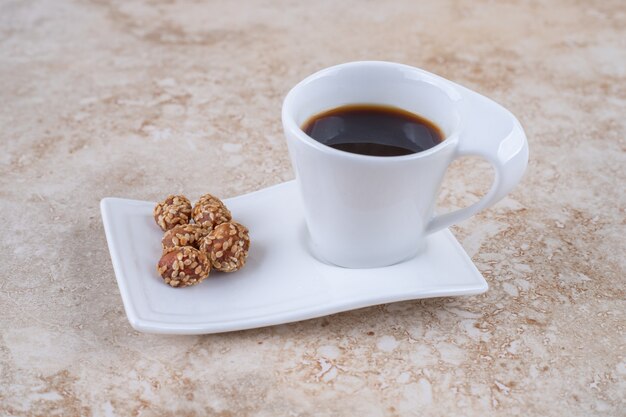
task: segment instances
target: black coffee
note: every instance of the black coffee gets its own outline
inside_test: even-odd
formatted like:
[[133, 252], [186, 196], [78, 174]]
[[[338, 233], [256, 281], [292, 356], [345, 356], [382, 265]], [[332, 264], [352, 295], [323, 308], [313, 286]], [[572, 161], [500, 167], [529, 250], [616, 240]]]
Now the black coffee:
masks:
[[303, 125], [302, 130], [311, 137], [321, 143], [339, 150], [357, 154], [376, 156], [401, 156], [420, 152], [431, 148], [442, 142], [444, 137], [440, 129], [432, 122], [420, 116], [398, 108], [380, 105], [364, 105], [358, 104], [339, 107], [319, 114], [311, 118]]

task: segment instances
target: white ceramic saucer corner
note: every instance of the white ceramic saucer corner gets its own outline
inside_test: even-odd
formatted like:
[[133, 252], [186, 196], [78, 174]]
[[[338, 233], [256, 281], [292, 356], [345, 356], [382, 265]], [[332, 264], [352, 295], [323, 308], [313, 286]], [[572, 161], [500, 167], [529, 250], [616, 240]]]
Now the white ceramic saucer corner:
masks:
[[103, 221], [113, 265], [126, 313], [133, 328], [143, 332], [177, 334], [207, 334], [267, 326], [313, 318], [348, 310], [389, 302], [432, 297], [469, 295], [485, 292], [488, 287], [486, 282], [452, 234], [447, 229], [429, 236], [426, 251], [416, 258], [390, 267], [371, 269], [347, 269], [324, 264], [312, 257], [307, 250], [305, 225], [295, 182], [291, 181], [225, 201], [236, 219], [249, 227], [252, 244], [247, 264], [242, 270], [232, 274], [212, 272], [210, 278], [197, 286], [179, 289], [168, 287], [157, 274], [155, 265], [160, 256], [162, 233], [153, 221], [152, 212], [155, 203], [106, 197], [101, 203]]

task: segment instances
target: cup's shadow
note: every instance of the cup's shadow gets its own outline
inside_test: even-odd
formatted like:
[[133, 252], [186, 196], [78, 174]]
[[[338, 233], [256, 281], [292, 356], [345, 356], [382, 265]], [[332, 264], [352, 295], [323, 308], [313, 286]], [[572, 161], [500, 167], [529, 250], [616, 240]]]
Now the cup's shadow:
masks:
[[335, 264], [326, 260], [315, 251], [311, 236], [305, 221], [303, 219], [299, 225], [297, 234], [298, 238], [298, 242], [305, 250], [308, 255], [315, 260], [325, 265], [337, 268], [345, 268]]

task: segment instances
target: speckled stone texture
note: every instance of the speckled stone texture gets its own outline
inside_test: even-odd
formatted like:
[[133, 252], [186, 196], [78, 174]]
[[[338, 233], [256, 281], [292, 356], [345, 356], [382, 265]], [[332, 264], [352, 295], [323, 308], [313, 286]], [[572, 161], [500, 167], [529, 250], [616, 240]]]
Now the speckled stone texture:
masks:
[[[357, 1], [76, 1], [11, 0], [0, 2], [0, 211], [2, 215], [0, 267], [0, 416], [518, 416], [625, 416], [626, 404], [626, 243], [626, 9], [623, 1]], [[369, 308], [304, 322], [229, 334], [188, 337], [148, 335], [133, 331], [126, 320], [106, 245], [98, 205], [100, 198], [114, 196], [156, 201], [169, 193], [184, 193], [194, 199], [206, 191], [228, 198], [293, 178], [280, 123], [281, 100], [291, 86], [310, 73], [330, 65], [360, 59], [383, 59], [422, 67], [496, 99], [520, 118], [530, 140], [531, 160], [523, 183], [499, 204], [452, 229], [490, 284], [490, 290], [481, 296], [413, 301]], [[483, 161], [463, 159], [450, 168], [440, 202], [443, 210], [466, 206], [489, 187], [490, 169]]]

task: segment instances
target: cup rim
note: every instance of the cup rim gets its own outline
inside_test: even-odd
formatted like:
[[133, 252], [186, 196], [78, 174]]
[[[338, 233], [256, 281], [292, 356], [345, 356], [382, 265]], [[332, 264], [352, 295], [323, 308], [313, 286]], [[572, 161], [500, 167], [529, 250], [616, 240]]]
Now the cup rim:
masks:
[[437, 75], [418, 68], [403, 64], [384, 61], [354, 61], [325, 68], [308, 76], [292, 87], [283, 100], [281, 115], [284, 129], [294, 135], [300, 140], [319, 151], [332, 155], [357, 160], [382, 163], [386, 162], [410, 161], [425, 158], [459, 142], [458, 141], [463, 121], [459, 116], [459, 121], [455, 129], [438, 144], [424, 151], [402, 156], [377, 156], [357, 154], [339, 150], [323, 144], [308, 136], [295, 121], [292, 112], [294, 96], [306, 85], [320, 78], [344, 68], [363, 66], [395, 67], [419, 73], [423, 81], [429, 83], [441, 90], [448, 96], [453, 103], [462, 99], [461, 94], [454, 87], [452, 82]]

